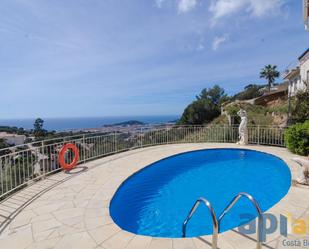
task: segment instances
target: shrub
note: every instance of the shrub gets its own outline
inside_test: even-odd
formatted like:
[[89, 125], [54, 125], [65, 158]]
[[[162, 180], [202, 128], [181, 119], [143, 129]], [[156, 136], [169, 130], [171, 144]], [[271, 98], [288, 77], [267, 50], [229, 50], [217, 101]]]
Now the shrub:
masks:
[[288, 128], [285, 133], [285, 142], [287, 146], [287, 148], [292, 152], [301, 155], [307, 156], [309, 153], [309, 121], [307, 121], [303, 123], [296, 124]]
[[291, 117], [294, 122], [303, 122], [309, 119], [309, 93], [308, 91], [306, 92], [301, 92], [296, 95], [295, 107], [292, 113], [292, 117]]
[[263, 92], [262, 89], [266, 86], [260, 85], [250, 84], [245, 87], [243, 91], [238, 93], [231, 98], [234, 100], [246, 100], [256, 98], [260, 96], [262, 96]]
[[220, 105], [224, 102], [228, 100], [228, 98], [223, 89], [216, 85], [214, 87], [207, 89], [203, 89], [201, 92], [191, 104], [186, 107], [178, 123], [182, 125], [199, 125], [208, 123], [212, 121], [212, 120], [220, 115]]

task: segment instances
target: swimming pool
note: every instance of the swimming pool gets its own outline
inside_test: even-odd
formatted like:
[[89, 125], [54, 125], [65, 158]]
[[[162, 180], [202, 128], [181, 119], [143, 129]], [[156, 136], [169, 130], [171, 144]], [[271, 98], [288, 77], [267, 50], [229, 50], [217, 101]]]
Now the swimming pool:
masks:
[[[291, 175], [288, 166], [279, 158], [269, 154], [251, 150], [239, 149], [209, 149], [183, 153], [157, 161], [128, 178], [119, 188], [115, 194], [110, 204], [110, 214], [115, 223], [124, 230], [137, 234], [157, 237], [182, 238], [182, 224], [192, 206], [199, 197], [203, 197], [210, 201], [215, 211], [218, 216], [235, 195], [241, 192], [247, 192], [255, 198], [264, 212], [275, 204], [288, 192], [291, 182]], [[222, 221], [220, 228], [220, 233], [248, 222], [239, 215], [246, 214], [256, 215], [255, 210], [250, 202], [243, 197], [231, 210]], [[212, 222], [208, 211], [205, 206], [201, 205], [187, 226], [187, 237], [212, 234]]]

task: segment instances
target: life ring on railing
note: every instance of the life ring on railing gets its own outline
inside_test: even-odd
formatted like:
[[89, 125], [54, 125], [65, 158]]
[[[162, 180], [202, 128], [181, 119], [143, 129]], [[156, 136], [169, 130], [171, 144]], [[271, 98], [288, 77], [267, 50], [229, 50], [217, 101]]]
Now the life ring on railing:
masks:
[[[59, 154], [58, 161], [61, 167], [65, 170], [69, 170], [73, 169], [76, 165], [78, 161], [79, 157], [79, 151], [77, 147], [73, 144], [71, 143], [67, 143], [60, 149]], [[73, 153], [73, 159], [71, 163], [66, 163], [65, 160], [65, 156], [66, 152], [70, 149], [71, 149]]]

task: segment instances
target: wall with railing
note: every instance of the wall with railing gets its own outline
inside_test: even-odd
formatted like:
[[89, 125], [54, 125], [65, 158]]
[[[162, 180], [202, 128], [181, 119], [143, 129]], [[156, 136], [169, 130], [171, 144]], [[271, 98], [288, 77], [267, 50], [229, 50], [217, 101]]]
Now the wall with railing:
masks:
[[[216, 142], [235, 143], [238, 139], [238, 127], [234, 126], [150, 126], [148, 127], [138, 127], [131, 130], [110, 132], [109, 134], [96, 133], [92, 133], [52, 139], [31, 143], [0, 150], [0, 200], [17, 190], [37, 180], [42, 179], [46, 176], [60, 170], [60, 166], [58, 162], [58, 155], [60, 150], [64, 144], [69, 143], [75, 144], [79, 151], [79, 159], [78, 163], [82, 163], [112, 154], [133, 149], [156, 145], [182, 143], [205, 143]], [[256, 144], [278, 146], [284, 146], [284, 128], [265, 126], [248, 126], [249, 144]], [[66, 161], [69, 162], [73, 159], [73, 154], [70, 150], [66, 155]]]

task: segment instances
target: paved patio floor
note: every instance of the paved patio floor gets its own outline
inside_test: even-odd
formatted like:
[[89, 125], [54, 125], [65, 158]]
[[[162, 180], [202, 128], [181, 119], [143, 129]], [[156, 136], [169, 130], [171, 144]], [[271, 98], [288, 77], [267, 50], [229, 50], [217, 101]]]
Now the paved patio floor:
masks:
[[[89, 162], [80, 166], [70, 175], [60, 172], [25, 189], [12, 196], [0, 205], [0, 222], [6, 222], [0, 235], [0, 249], [7, 249], [92, 249], [96, 248], [113, 249], [205, 249], [210, 248], [211, 236], [204, 236], [196, 238], [178, 239], [155, 238], [136, 235], [122, 230], [114, 223], [109, 214], [109, 204], [112, 197], [119, 186], [126, 178], [147, 165], [165, 157], [186, 151], [207, 148], [241, 148], [240, 145], [222, 144], [181, 144], [150, 147], [125, 152]], [[287, 195], [269, 211], [277, 216], [281, 214], [291, 213], [296, 218], [305, 217], [309, 227], [309, 219], [306, 218], [309, 213], [309, 190], [306, 186], [297, 185], [291, 187]], [[256, 247], [255, 235], [249, 237], [232, 230], [219, 235], [219, 249], [252, 249]], [[267, 152], [281, 157], [290, 167], [294, 179], [299, 166], [290, 160], [294, 155], [283, 148], [263, 146], [247, 146], [246, 148]], [[290, 241], [296, 239], [301, 239], [289, 234], [287, 239], [277, 232], [268, 236], [264, 248], [303, 248], [292, 246], [283, 246], [284, 241]], [[8, 215], [12, 210], [19, 210], [12, 216]], [[22, 208], [15, 208], [20, 206], [19, 200], [24, 204]], [[21, 201], [28, 198], [32, 201], [26, 202]], [[40, 192], [36, 199], [31, 198]], [[5, 220], [6, 216], [11, 218]]]

